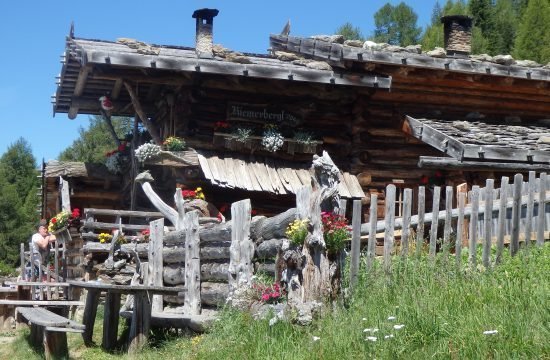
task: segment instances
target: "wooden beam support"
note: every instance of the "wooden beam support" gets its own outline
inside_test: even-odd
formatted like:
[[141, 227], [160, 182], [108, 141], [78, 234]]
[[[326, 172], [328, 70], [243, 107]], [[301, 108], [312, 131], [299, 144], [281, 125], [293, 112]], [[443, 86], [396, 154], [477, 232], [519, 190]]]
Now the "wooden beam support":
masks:
[[127, 81], [123, 81], [125, 87], [129, 94], [131, 98], [134, 109], [140, 118], [145, 127], [150, 134], [154, 142], [158, 145], [162, 145], [162, 140], [160, 137], [158, 130], [155, 125], [151, 122], [144, 111], [136, 94], [132, 87]]
[[101, 109], [100, 112], [101, 110], [102, 117], [106, 124], [109, 131], [117, 146], [117, 147], [121, 145], [121, 142], [116, 133], [111, 121], [111, 115], [108, 114], [105, 110]]
[[115, 85], [114, 83], [113, 88], [111, 91], [111, 99], [114, 100], [118, 99], [121, 89], [122, 89], [123, 81], [121, 78], [117, 78], [115, 81]]
[[430, 169], [446, 169], [472, 171], [484, 171], [489, 172], [496, 171], [515, 172], [538, 171], [538, 172], [547, 171], [550, 166], [550, 164], [509, 163], [474, 161], [460, 161], [453, 158], [421, 156], [418, 163], [418, 167]]
[[[90, 66], [85, 66], [80, 69], [76, 84], [73, 93], [73, 97], [79, 97], [83, 94], [84, 90], [90, 70]], [[71, 103], [71, 105], [68, 114], [69, 119], [75, 119], [78, 113], [79, 107], [77, 103]]]

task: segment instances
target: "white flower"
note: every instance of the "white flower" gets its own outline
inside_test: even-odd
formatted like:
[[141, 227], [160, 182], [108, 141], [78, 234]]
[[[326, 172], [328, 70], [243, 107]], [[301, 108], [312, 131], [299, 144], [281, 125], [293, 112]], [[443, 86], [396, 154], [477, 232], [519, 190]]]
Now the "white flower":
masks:
[[367, 328], [363, 330], [363, 332], [367, 332], [374, 333], [378, 332], [380, 330], [377, 328]]
[[264, 131], [262, 141], [262, 146], [267, 150], [271, 152], [275, 152], [282, 147], [284, 143], [284, 139], [280, 133], [274, 128], [269, 128]]
[[137, 148], [135, 151], [136, 158], [141, 162], [143, 162], [147, 160], [148, 159], [153, 158], [160, 154], [161, 150], [161, 147], [157, 145], [150, 143], [145, 143]]
[[498, 334], [498, 330], [487, 330], [489, 331], [484, 331], [483, 334], [486, 335], [494, 335]]
[[394, 335], [392, 334], [388, 334], [390, 335], [386, 335], [385, 334], [384, 339], [389, 339], [394, 338]]
[[390, 316], [386, 319], [389, 321], [397, 320], [396, 319], [396, 317], [394, 316]]
[[314, 336], [313, 337], [313, 341], [319, 341], [320, 339], [320, 337]]
[[398, 325], [394, 325], [393, 327], [395, 330], [399, 330], [403, 328], [405, 325], [403, 324], [396, 324]]
[[367, 318], [362, 318], [362, 321], [367, 321]]
[[364, 339], [370, 341], [375, 342], [377, 341], [377, 337], [373, 336], [369, 336]]
[[106, 166], [109, 171], [110, 172], [114, 174], [122, 174], [124, 171], [126, 167], [127, 161], [128, 163], [128, 158], [119, 152], [116, 153], [108, 157], [105, 163]]
[[278, 319], [277, 317], [272, 317], [274, 318], [270, 319], [269, 324], [270, 327], [277, 323]]

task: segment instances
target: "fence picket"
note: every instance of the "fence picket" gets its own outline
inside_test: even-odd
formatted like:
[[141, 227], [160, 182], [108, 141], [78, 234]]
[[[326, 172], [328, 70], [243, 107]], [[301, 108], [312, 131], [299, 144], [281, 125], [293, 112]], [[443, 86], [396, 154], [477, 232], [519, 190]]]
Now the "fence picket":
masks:
[[546, 218], [545, 213], [545, 202], [547, 179], [547, 173], [541, 173], [540, 176], [538, 207], [537, 235], [537, 243], [536, 241], [537, 246], [542, 246], [544, 243], [544, 238], [545, 222]]
[[386, 187], [385, 208], [385, 220], [384, 249], [384, 268], [386, 272], [390, 272], [391, 268], [391, 254], [393, 250], [394, 240], [395, 207], [396, 187], [392, 183]]
[[484, 233], [483, 238], [482, 259], [483, 265], [486, 269], [490, 267], [490, 256], [492, 236], [492, 214], [493, 210], [494, 180], [492, 179], [487, 179], [486, 182], [485, 200], [484, 223]]
[[[438, 224], [437, 217], [434, 217], [431, 223], [430, 233], [429, 254], [431, 258], [435, 257], [436, 252], [437, 232], [438, 228]], [[441, 190], [439, 186], [435, 186], [434, 188], [432, 208], [432, 214], [438, 214], [439, 212], [440, 190]]]
[[469, 242], [469, 262], [472, 267], [476, 267], [476, 257], [477, 237], [478, 233], [477, 232], [479, 208], [479, 197], [480, 189], [478, 185], [473, 186], [470, 194], [472, 207], [470, 219]]
[[376, 236], [377, 214], [377, 194], [371, 194], [369, 227], [370, 226], [369, 236], [367, 250], [367, 272], [371, 269], [375, 254], [376, 242]]
[[417, 228], [416, 251], [416, 255], [419, 256], [421, 252], [424, 241], [424, 228], [425, 206], [425, 187], [421, 185], [418, 189], [418, 223]]
[[504, 239], [506, 227], [506, 222], [507, 209], [506, 205], [509, 192], [509, 177], [502, 177], [501, 182], [500, 194], [499, 209], [498, 221], [497, 230], [497, 247], [495, 261], [496, 264], [500, 263], [504, 247]]
[[456, 265], [459, 267], [461, 264], [461, 254], [462, 250], [463, 234], [464, 234], [462, 230], [464, 225], [464, 210], [466, 197], [466, 193], [462, 192], [458, 192], [458, 209], [457, 232], [455, 244], [455, 249]]
[[514, 190], [513, 194], [512, 217], [512, 227], [511, 236], [510, 251], [511, 255], [515, 255], [519, 249], [520, 220], [521, 216], [521, 198], [523, 182], [523, 178], [522, 174], [516, 174], [514, 177]]
[[525, 245], [526, 247], [530, 246], [530, 241], [532, 236], [533, 222], [534, 196], [536, 190], [535, 183], [536, 175], [535, 171], [530, 171], [528, 181], [528, 194], [526, 218], [525, 229]]
[[411, 217], [412, 195], [412, 189], [404, 189], [403, 210], [403, 222], [401, 240], [401, 255], [406, 257], [408, 255], [409, 241], [410, 223]]
[[454, 191], [452, 186], [447, 186], [446, 189], [445, 199], [446, 203], [446, 213], [444, 227], [443, 247], [444, 255], [444, 259], [446, 260], [449, 250], [451, 231], [452, 213], [453, 205], [452, 207], [453, 199], [453, 195]]
[[361, 200], [354, 200], [353, 203], [352, 231], [351, 257], [350, 276], [350, 284], [351, 290], [357, 285], [358, 279], [359, 266], [360, 256], [360, 235], [362, 212], [362, 205]]

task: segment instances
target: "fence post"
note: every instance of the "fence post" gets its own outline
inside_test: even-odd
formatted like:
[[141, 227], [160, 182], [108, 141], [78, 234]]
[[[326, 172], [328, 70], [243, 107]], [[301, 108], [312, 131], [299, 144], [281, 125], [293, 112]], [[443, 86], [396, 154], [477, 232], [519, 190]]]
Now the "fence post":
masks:
[[462, 192], [458, 192], [458, 213], [457, 228], [457, 232], [455, 244], [455, 252], [456, 264], [459, 269], [461, 262], [461, 256], [463, 240], [463, 236], [464, 232], [462, 231], [464, 224], [464, 209], [465, 205], [466, 193]]
[[230, 253], [230, 262], [228, 270], [230, 297], [237, 288], [243, 284], [250, 284], [253, 271], [252, 259], [254, 254], [254, 245], [250, 239], [251, 209], [251, 204], [250, 199], [245, 199], [232, 204], [231, 207], [232, 223]]
[[408, 255], [409, 241], [409, 237], [411, 217], [412, 195], [412, 189], [408, 188], [404, 190], [403, 207], [403, 218], [401, 240], [401, 249], [402, 247], [401, 255], [406, 257]]
[[480, 190], [479, 186], [476, 185], [472, 187], [471, 196], [471, 204], [472, 204], [470, 220], [469, 239], [469, 262], [472, 267], [475, 268], [477, 259], [476, 260], [477, 234], [477, 230], [479, 211], [479, 204]]
[[525, 246], [529, 248], [532, 234], [533, 224], [534, 195], [536, 188], [535, 183], [536, 179], [536, 175], [535, 171], [529, 171], [528, 184], [527, 208], [526, 212], [525, 233]]
[[497, 249], [496, 253], [495, 264], [500, 263], [504, 247], [504, 240], [506, 224], [507, 211], [507, 207], [506, 207], [508, 195], [509, 183], [509, 177], [502, 177], [501, 182], [500, 191], [499, 212], [497, 232]]
[[516, 174], [514, 177], [514, 191], [513, 195], [512, 216], [512, 229], [510, 247], [510, 252], [512, 256], [516, 254], [519, 249], [520, 220], [521, 216], [521, 196], [522, 192], [523, 178], [522, 174]]
[[484, 239], [482, 253], [482, 261], [485, 268], [490, 268], [490, 257], [492, 238], [492, 216], [494, 189], [494, 179], [487, 179], [486, 182], [485, 195], [484, 224]]
[[385, 223], [384, 246], [384, 268], [386, 272], [390, 272], [391, 268], [391, 254], [393, 250], [394, 240], [395, 209], [395, 203], [396, 189], [395, 185], [391, 184], [386, 187], [385, 206]]
[[[148, 274], [147, 285], [158, 286], [163, 286], [163, 245], [164, 223], [164, 218], [162, 218], [157, 220], [150, 222], [150, 238], [148, 250]], [[152, 304], [152, 311], [159, 312], [163, 312], [163, 299], [162, 295], [153, 295]]]
[[[25, 265], [25, 259], [24, 252], [25, 250], [24, 243], [21, 243], [20, 246], [20, 252], [21, 272], [21, 278], [23, 281], [27, 280], [26, 276]], [[33, 268], [31, 263], [31, 271], [33, 271]], [[31, 246], [30, 252], [32, 253], [32, 248]]]
[[425, 209], [425, 187], [421, 185], [418, 189], [418, 223], [417, 228], [416, 251], [416, 256], [420, 256], [422, 248], [424, 241], [424, 231]]
[[201, 315], [201, 293], [200, 289], [201, 285], [200, 274], [200, 256], [199, 223], [199, 215], [197, 211], [193, 211], [185, 214], [183, 224], [185, 231], [185, 283], [187, 290], [184, 300], [184, 310], [185, 314], [196, 315]]
[[446, 263], [449, 251], [450, 243], [451, 228], [452, 216], [452, 211], [453, 195], [454, 191], [452, 186], [446, 186], [446, 196], [445, 200], [446, 204], [446, 213], [444, 226], [443, 249], [443, 259]]
[[373, 262], [375, 254], [376, 246], [376, 239], [377, 217], [377, 211], [378, 207], [377, 200], [377, 194], [371, 194], [370, 210], [369, 229], [369, 234], [367, 252], [367, 264], [366, 268], [368, 272], [372, 267]]
[[352, 290], [354, 289], [357, 284], [358, 280], [358, 275], [360, 263], [360, 251], [362, 210], [362, 205], [361, 200], [354, 200], [353, 203], [352, 232], [351, 255], [350, 278], [350, 286]]
[[537, 246], [543, 246], [544, 242], [545, 218], [546, 218], [545, 211], [546, 207], [545, 203], [547, 179], [547, 173], [540, 173], [540, 183], [538, 205], [538, 211], [537, 234]]
[[435, 258], [436, 250], [437, 235], [438, 225], [439, 203], [440, 199], [440, 190], [441, 190], [439, 186], [435, 186], [434, 189], [432, 208], [432, 218], [431, 222], [430, 235], [429, 254], [431, 258]]

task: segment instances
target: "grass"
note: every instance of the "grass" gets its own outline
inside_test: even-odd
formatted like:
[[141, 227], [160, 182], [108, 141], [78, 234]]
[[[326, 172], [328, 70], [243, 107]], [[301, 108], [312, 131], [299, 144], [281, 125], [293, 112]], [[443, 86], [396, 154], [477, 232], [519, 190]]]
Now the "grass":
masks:
[[[269, 320], [255, 321], [250, 315], [227, 309], [209, 334], [177, 336], [168, 332], [161, 333], [137, 358], [148, 359], [341, 359], [550, 359], [550, 310], [549, 304], [550, 243], [542, 248], [521, 252], [513, 258], [505, 256], [502, 264], [490, 270], [455, 268], [454, 261], [431, 263], [425, 259], [412, 258], [403, 262], [395, 261], [392, 275], [385, 275], [378, 263], [368, 276], [362, 271], [358, 287], [345, 306], [338, 306], [307, 328], [282, 322], [269, 327]], [[86, 349], [70, 336], [71, 354], [83, 359], [121, 359], [127, 355], [107, 354], [97, 348]], [[31, 360], [28, 346], [21, 336], [13, 345], [16, 357]], [[101, 332], [97, 328], [93, 335], [98, 344]], [[483, 335], [488, 330], [497, 330], [495, 335]], [[393, 325], [405, 325], [400, 329], [395, 329]], [[366, 340], [368, 335], [377, 341]]]

